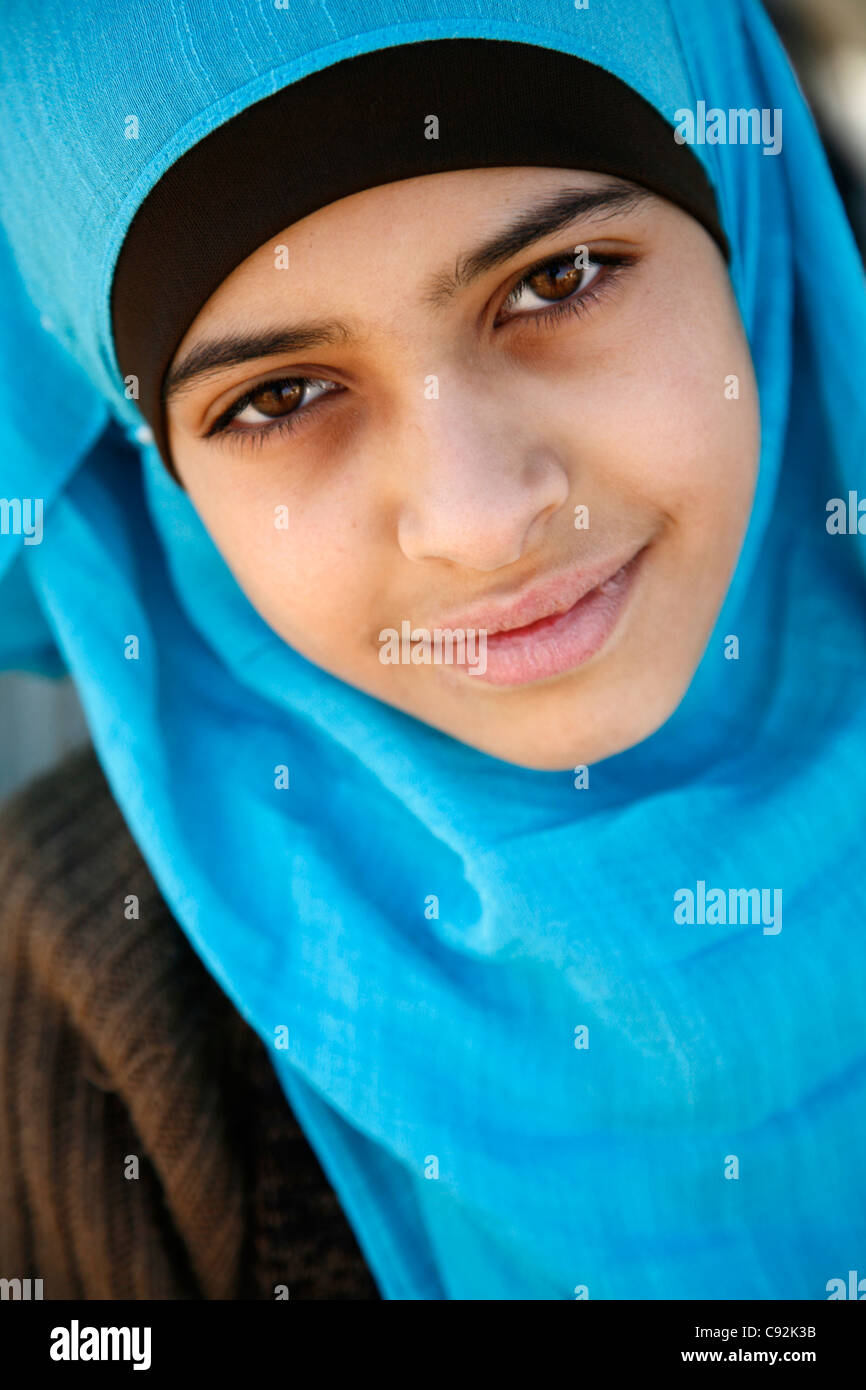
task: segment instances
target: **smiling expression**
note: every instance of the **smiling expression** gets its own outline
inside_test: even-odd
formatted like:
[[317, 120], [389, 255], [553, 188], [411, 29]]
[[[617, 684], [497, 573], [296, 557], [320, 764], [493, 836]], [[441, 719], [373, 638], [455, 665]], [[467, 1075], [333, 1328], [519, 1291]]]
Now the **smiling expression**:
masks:
[[[759, 450], [758, 402], [751, 360], [723, 257], [704, 227], [672, 203], [614, 178], [580, 171], [524, 167], [448, 172], [379, 186], [340, 200], [290, 226], [238, 266], [204, 305], [180, 344], [166, 379], [166, 422], [173, 463], [195, 509], [254, 608], [287, 643], [331, 674], [489, 754], [526, 767], [553, 769], [595, 762], [647, 738], [678, 706], [701, 659], [735, 568], [751, 508]], [[413, 632], [474, 626], [487, 632], [487, 672], [439, 661], [383, 663], [381, 634], [408, 621]]]

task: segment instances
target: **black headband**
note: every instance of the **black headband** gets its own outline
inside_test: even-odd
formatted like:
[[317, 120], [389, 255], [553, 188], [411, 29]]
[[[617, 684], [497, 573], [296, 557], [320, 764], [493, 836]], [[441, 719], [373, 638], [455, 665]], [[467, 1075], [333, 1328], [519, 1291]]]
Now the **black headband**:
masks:
[[[402, 44], [349, 58], [304, 77], [252, 105], [205, 136], [169, 167], [138, 209], [121, 248], [112, 286], [112, 325], [121, 374], [138, 377], [140, 410], [152, 429], [161, 456], [175, 478], [168, 447], [162, 389], [168, 367], [187, 330], [212, 293], [242, 261], [291, 224], [338, 199], [372, 187], [412, 177], [460, 169], [518, 166], [560, 167], [606, 173], [639, 184], [681, 206], [703, 224], [729, 258], [712, 188], [698, 158], [652, 105], [608, 71], [565, 52], [507, 40], [451, 38]], [[425, 138], [425, 121], [438, 116], [438, 139]]]

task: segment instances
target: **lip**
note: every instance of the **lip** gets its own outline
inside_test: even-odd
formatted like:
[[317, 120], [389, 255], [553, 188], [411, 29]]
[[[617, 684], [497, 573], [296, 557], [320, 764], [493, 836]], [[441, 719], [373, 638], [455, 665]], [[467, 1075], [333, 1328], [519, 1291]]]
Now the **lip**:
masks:
[[567, 612], [584, 596], [616, 573], [640, 552], [632, 546], [626, 551], [590, 566], [578, 567], [574, 566], [561, 570], [526, 589], [515, 598], [477, 604], [458, 614], [439, 619], [435, 625], [441, 628], [485, 629], [489, 638], [500, 633], [526, 627], [541, 619]]
[[469, 672], [461, 665], [460, 676], [496, 685], [518, 685], [538, 681], [572, 670], [585, 663], [606, 644], [626, 606], [647, 548], [649, 543], [595, 565], [557, 573], [511, 600], [476, 606], [455, 617], [440, 621], [439, 626], [486, 631], [486, 670]]

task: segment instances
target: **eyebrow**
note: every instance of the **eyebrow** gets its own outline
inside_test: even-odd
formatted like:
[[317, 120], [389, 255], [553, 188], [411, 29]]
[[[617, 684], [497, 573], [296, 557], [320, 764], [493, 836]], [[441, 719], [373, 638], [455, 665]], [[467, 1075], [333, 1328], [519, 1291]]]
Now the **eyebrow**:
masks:
[[[525, 248], [580, 219], [593, 215], [627, 212], [654, 196], [648, 189], [620, 182], [614, 184], [561, 190], [523, 212], [486, 242], [458, 258], [453, 272], [438, 272], [427, 281], [420, 301], [435, 310], [488, 271], [506, 261]], [[226, 335], [200, 343], [167, 373], [161, 393], [164, 404], [206, 377], [225, 368], [260, 358], [291, 353], [334, 344], [346, 344], [356, 340], [352, 331], [342, 320], [309, 320], [291, 327]]]

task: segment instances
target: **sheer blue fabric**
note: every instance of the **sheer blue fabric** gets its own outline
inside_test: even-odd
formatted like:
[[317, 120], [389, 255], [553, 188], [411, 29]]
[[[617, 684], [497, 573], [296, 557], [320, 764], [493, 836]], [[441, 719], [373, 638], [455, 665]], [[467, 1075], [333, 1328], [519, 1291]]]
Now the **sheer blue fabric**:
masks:
[[[0, 667], [75, 677], [100, 761], [127, 821], [179, 925], [234, 1003], [268, 1045], [283, 1087], [343, 1204], [384, 1297], [418, 1299], [825, 1298], [827, 1281], [862, 1266], [866, 1225], [866, 967], [863, 831], [866, 794], [866, 535], [827, 532], [827, 500], [863, 490], [865, 318], [861, 266], [806, 104], [766, 15], [753, 0], [618, 0], [581, 9], [531, 0], [333, 0], [288, 7], [123, 0], [3, 0], [0, 105], [0, 496], [43, 500], [45, 533], [37, 544], [10, 525], [0, 537]], [[759, 380], [763, 440], [757, 490], [744, 548], [707, 651], [679, 708], [651, 738], [592, 767], [590, 788], [576, 791], [571, 773], [525, 771], [478, 752], [347, 686], [294, 653], [255, 612], [141, 427], [115, 361], [108, 309], [112, 273], [128, 224], [147, 192], [182, 152], [245, 106], [313, 70], [378, 47], [453, 35], [518, 40], [581, 55], [629, 82], [674, 126], [683, 107], [781, 109], [784, 146], [771, 157], [758, 145], [699, 145], [732, 247], [731, 274]], [[774, 925], [675, 921], [675, 893], [698, 886], [782, 890], [783, 915]], [[739, 661], [724, 659], [726, 635], [739, 636]], [[274, 786], [278, 765], [290, 767], [290, 789]], [[139, 638], [138, 660], [123, 656], [128, 635]]]

